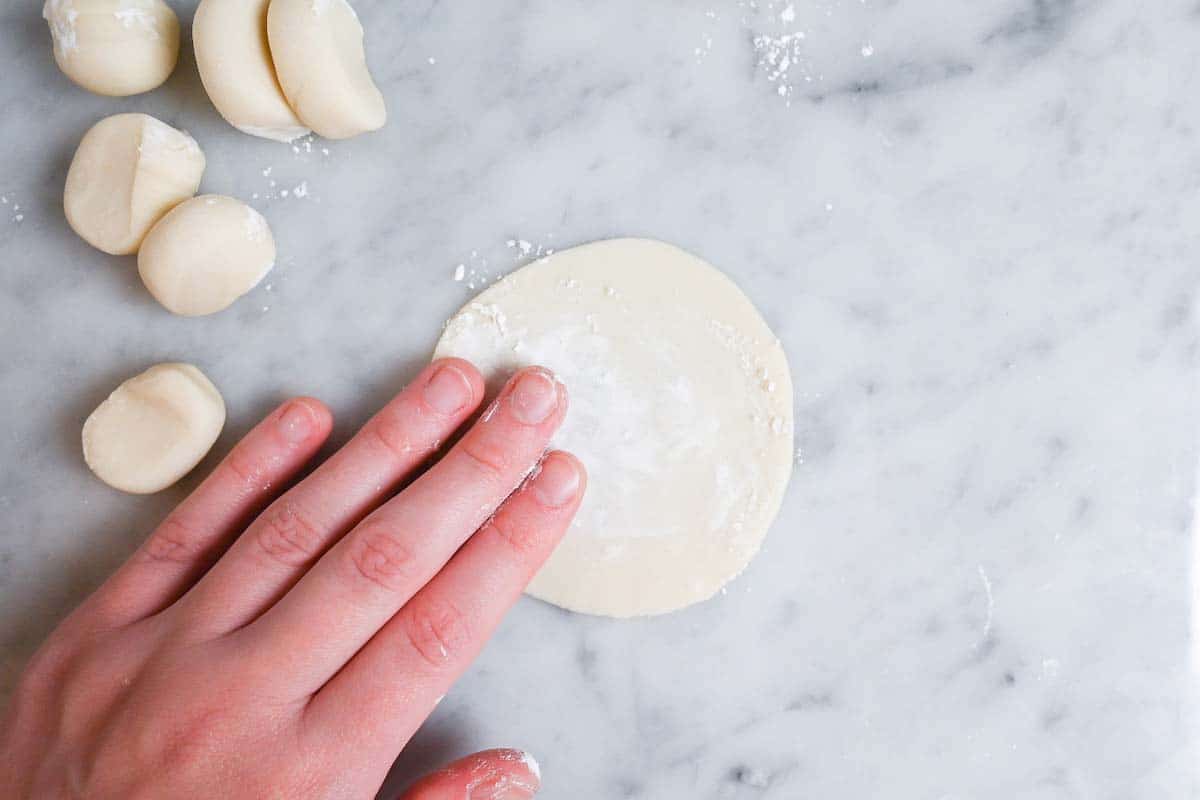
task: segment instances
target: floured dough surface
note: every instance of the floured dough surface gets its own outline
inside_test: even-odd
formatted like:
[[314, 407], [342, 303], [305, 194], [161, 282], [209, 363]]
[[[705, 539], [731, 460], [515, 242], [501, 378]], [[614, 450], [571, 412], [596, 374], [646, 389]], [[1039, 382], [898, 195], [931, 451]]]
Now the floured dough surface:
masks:
[[666, 613], [708, 599], [744, 569], [756, 553], [779, 508], [792, 469], [792, 390], [786, 358], [778, 341], [746, 296], [718, 270], [674, 246], [649, 240], [625, 239], [600, 242], [554, 254], [514, 273], [489, 288], [450, 320], [435, 355], [463, 357], [480, 367], [493, 389], [521, 365], [541, 364], [555, 371], [570, 393], [570, 410], [552, 445], [575, 453], [589, 470], [589, 491], [570, 532], [528, 589], [532, 595], [573, 611], [618, 617]]
[[82, 441], [85, 460], [91, 470], [104, 482], [117, 489], [134, 494], [154, 493], [172, 485], [194, 468], [209, 451], [221, 432], [225, 419], [225, 407], [219, 391], [197, 367], [183, 363], [167, 363], [154, 366], [121, 384], [89, 417], [83, 426]]

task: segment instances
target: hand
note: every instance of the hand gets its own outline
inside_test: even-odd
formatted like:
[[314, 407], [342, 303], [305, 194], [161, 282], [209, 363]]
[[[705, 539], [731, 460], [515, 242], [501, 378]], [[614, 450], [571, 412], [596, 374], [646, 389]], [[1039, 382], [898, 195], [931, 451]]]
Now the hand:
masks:
[[[568, 527], [585, 489], [585, 471], [570, 454], [543, 451], [566, 411], [566, 392], [547, 371], [531, 367], [514, 376], [496, 402], [447, 454], [398, 494], [393, 494], [477, 409], [484, 395], [483, 378], [467, 361], [436, 361], [319, 468], [271, 503], [272, 498], [316, 453], [331, 432], [331, 413], [315, 399], [286, 402], [249, 433], [115, 574], [60, 625], [27, 665], [0, 731], [0, 782], [5, 798], [224, 798], [372, 798], [395, 757], [473, 658]], [[488, 751], [424, 779], [405, 795], [406, 800], [529, 799], [540, 786], [535, 768], [514, 751]]]

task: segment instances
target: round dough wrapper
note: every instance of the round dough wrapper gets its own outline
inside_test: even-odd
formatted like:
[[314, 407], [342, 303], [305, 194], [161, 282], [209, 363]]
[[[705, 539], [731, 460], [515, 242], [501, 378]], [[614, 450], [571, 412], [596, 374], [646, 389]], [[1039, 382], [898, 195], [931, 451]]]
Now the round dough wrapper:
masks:
[[449, 321], [435, 353], [474, 361], [495, 389], [520, 366], [539, 364], [554, 370], [570, 392], [570, 409], [552, 445], [575, 453], [590, 471], [587, 495], [568, 534], [529, 587], [529, 594], [570, 610], [619, 618], [664, 613], [708, 599], [742, 571], [753, 558], [777, 513], [792, 469], [792, 387], [783, 348], [748, 299], [729, 279], [703, 261], [669, 244], [646, 240], [626, 239], [600, 242], [555, 254], [513, 273], [482, 293]]
[[267, 222], [258, 211], [236, 199], [215, 195], [202, 195], [182, 203], [166, 215], [148, 234], [138, 255], [138, 269], [144, 283], [153, 296], [168, 310], [183, 316], [203, 316], [223, 310], [257, 285], [273, 269], [276, 253], [275, 244]]
[[372, 79], [365, 58], [363, 29], [355, 12], [346, 0], [271, 0], [268, 14], [268, 30], [270, 49], [281, 86], [289, 103], [303, 123], [321, 136], [332, 139], [344, 139], [383, 127], [387, 117], [384, 99]]
[[247, 134], [288, 143], [310, 132], [289, 106], [278, 81], [268, 43], [267, 28], [268, 0], [201, 0], [193, 19], [192, 32], [195, 55], [202, 82], [217, 111], [232, 125]]
[[137, 251], [150, 228], [168, 211], [194, 194], [200, 183], [206, 164], [204, 154], [191, 136], [145, 114], [130, 113], [108, 117], [95, 124], [81, 140], [68, 171], [64, 194], [64, 209], [69, 224], [86, 242], [105, 252], [116, 255], [132, 254]]
[[171, 74], [177, 64], [180, 41], [180, 26], [176, 13], [162, 0], [46, 0], [42, 14], [50, 26], [56, 63], [73, 82], [94, 93], [109, 96], [129, 96], [149, 91], [161, 85]]
[[82, 434], [83, 453], [87, 465], [102, 481], [119, 490], [135, 494], [149, 494], [167, 488], [192, 470], [205, 456], [218, 438], [225, 422], [225, 406], [219, 391], [197, 367], [183, 363], [166, 363], [155, 366], [121, 384], [86, 420]]

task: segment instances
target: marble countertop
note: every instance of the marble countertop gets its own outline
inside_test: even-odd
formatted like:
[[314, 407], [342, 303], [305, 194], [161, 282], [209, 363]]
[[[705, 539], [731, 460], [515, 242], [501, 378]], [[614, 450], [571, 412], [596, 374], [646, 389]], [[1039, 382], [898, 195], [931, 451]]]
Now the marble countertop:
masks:
[[[392, 121], [379, 135], [291, 147], [241, 136], [219, 120], [201, 89], [190, 51], [166, 86], [147, 96], [113, 101], [76, 89], [56, 70], [38, 2], [0, 8], [0, 513], [0, 658], [5, 684], [59, 616], [111, 570], [195, 481], [151, 498], [124, 497], [93, 480], [80, 459], [80, 422], [118, 381], [161, 359], [197, 362], [225, 392], [231, 418], [211, 461], [284, 395], [311, 392], [334, 407], [342, 439], [426, 360], [443, 321], [481, 285], [538, 253], [610, 236], [641, 235], [678, 243], [724, 269], [748, 292], [785, 344], [796, 381], [796, 469], [784, 508], [760, 559], [719, 599], [667, 617], [627, 622], [576, 616], [526, 598], [397, 764], [394, 782], [475, 748], [525, 746], [543, 762], [546, 798], [921, 798], [926, 800], [1196, 798], [1194, 516], [1199, 432], [1196, 224], [1200, 216], [1200, 16], [1193, 1], [1141, 5], [1115, 0], [820, 0], [791, 4], [766, 0], [500, 0], [490, 3], [356, 1]], [[70, 233], [59, 207], [65, 172], [78, 138], [100, 116], [139, 109], [193, 132], [209, 156], [203, 190], [247, 198], [271, 220], [282, 258], [268, 281], [226, 313], [202, 321], [171, 317], [142, 290], [132, 259], [103, 256]], [[186, 23], [195, 3], [171, 0]]]

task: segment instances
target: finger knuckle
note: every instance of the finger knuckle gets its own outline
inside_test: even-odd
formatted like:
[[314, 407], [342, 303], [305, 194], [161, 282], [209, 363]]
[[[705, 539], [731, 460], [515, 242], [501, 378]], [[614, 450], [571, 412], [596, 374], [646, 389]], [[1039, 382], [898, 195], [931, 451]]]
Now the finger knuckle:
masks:
[[413, 570], [414, 558], [410, 547], [391, 530], [376, 523], [364, 525], [352, 539], [348, 549], [351, 568], [356, 576], [391, 592], [400, 591]]
[[301, 566], [309, 562], [319, 555], [322, 539], [318, 528], [310, 520], [306, 512], [292, 503], [281, 503], [271, 509], [258, 525], [254, 526], [255, 541], [259, 549], [269, 558], [290, 567]]
[[142, 740], [142, 749], [147, 751], [146, 759], [173, 773], [189, 773], [203, 767], [211, 756], [212, 743], [223, 735], [228, 736], [231, 725], [228, 711], [216, 708], [190, 709], [160, 725], [150, 726], [149, 735]]
[[387, 453], [397, 460], [404, 461], [411, 460], [417, 454], [419, 449], [413, 441], [411, 426], [407, 421], [407, 417], [391, 409], [385, 409], [369, 425], [367, 429], [369, 433]]
[[170, 517], [146, 540], [139, 552], [141, 558], [151, 563], [184, 564], [192, 563], [200, 556], [201, 544], [204, 538], [201, 533], [191, 525], [178, 517]]
[[510, 470], [505, 448], [487, 437], [468, 437], [463, 440], [460, 450], [465, 463], [482, 480], [490, 484], [498, 485], [504, 482]]
[[401, 613], [402, 627], [408, 644], [425, 665], [438, 670], [458, 660], [464, 655], [471, 637], [469, 621], [465, 614], [448, 599], [425, 596], [418, 596], [406, 606]]
[[59, 683], [63, 675], [68, 672], [73, 665], [78, 653], [78, 648], [70, 639], [56, 632], [38, 648], [29, 659], [18, 681], [16, 697], [29, 696], [32, 692]]
[[499, 540], [509, 549], [519, 556], [525, 558], [534, 555], [540, 551], [542, 539], [536, 526], [519, 524], [514, 520], [502, 514], [489, 521], [484, 527], [483, 533]]
[[257, 457], [245, 445], [238, 445], [229, 455], [225, 462], [225, 466], [239, 483], [253, 487], [257, 487], [266, 483], [266, 476], [267, 468], [262, 459]]

